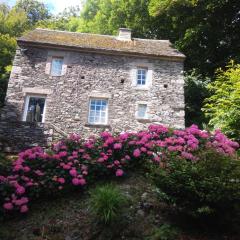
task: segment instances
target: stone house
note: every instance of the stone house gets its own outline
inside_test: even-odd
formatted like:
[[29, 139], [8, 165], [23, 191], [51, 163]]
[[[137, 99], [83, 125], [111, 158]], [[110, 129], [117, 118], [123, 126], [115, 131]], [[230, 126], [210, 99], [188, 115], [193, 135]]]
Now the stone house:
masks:
[[82, 135], [89, 135], [103, 130], [120, 131], [145, 129], [149, 124], [163, 124], [180, 128], [184, 128], [184, 98], [183, 63], [185, 56], [172, 47], [171, 43], [167, 40], [156, 40], [131, 38], [131, 30], [122, 28], [117, 36], [67, 32], [42, 29], [35, 29], [17, 40], [18, 45], [9, 82], [5, 104], [1, 113], [0, 140], [5, 147], [26, 146], [37, 144], [43, 145], [57, 137], [71, 133], [78, 133]]

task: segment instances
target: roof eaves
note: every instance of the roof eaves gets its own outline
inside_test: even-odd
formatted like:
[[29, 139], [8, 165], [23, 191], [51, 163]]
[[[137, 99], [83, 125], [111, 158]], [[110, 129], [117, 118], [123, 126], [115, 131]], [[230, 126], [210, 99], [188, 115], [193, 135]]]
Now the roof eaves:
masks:
[[[77, 45], [71, 45], [73, 46], [63, 44], [59, 44], [46, 42], [30, 41], [20, 37], [17, 40], [18, 45], [21, 46], [22, 44], [31, 46], [36, 47], [42, 47], [47, 48], [49, 47], [57, 49], [68, 50], [77, 50], [83, 52], [91, 52], [105, 54], [117, 55], [132, 56], [146, 57], [158, 59], [162, 59], [174, 61], [178, 61], [183, 62], [186, 58], [184, 54], [180, 53], [177, 55], [159, 55], [155, 54], [143, 53], [131, 51], [132, 52], [121, 50], [114, 50], [102, 48], [95, 48], [81, 47]], [[165, 40], [163, 41], [167, 41], [169, 40]], [[162, 41], [164, 40], [159, 40]]]

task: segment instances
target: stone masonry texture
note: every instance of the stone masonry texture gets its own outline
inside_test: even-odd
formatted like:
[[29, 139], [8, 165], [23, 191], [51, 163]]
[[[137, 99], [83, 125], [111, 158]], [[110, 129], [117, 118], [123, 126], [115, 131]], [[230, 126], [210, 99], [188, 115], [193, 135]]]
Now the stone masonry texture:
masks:
[[[129, 56], [122, 56], [66, 50], [61, 50], [61, 56], [67, 56], [67, 66], [66, 73], [61, 76], [53, 77], [46, 73], [46, 65], [49, 54], [54, 55], [54, 50], [58, 56], [60, 51], [44, 47], [32, 47], [28, 46], [23, 52], [20, 48], [17, 49], [9, 82], [8, 87], [5, 105], [1, 112], [0, 127], [0, 140], [5, 148], [18, 146], [22, 149], [35, 144], [44, 145], [51, 143], [52, 140], [57, 138], [59, 132], [68, 134], [72, 133], [76, 133], [85, 137], [102, 131], [106, 129], [115, 132], [130, 131], [135, 131], [145, 129], [150, 124], [163, 124], [169, 126], [180, 128], [184, 128], [184, 98], [183, 61], [178, 61]], [[33, 124], [22, 122], [26, 94], [39, 95], [46, 96], [46, 102], [45, 123], [39, 124]], [[88, 124], [89, 99], [97, 96], [100, 98], [108, 98], [108, 124], [105, 126], [94, 126]], [[138, 89], [132, 85], [133, 77], [131, 73], [134, 66], [136, 67], [140, 65], [152, 66], [152, 85], [147, 89]], [[149, 119], [139, 120], [135, 117], [137, 102], [146, 102], [148, 106]], [[28, 88], [27, 92], [23, 90]]]

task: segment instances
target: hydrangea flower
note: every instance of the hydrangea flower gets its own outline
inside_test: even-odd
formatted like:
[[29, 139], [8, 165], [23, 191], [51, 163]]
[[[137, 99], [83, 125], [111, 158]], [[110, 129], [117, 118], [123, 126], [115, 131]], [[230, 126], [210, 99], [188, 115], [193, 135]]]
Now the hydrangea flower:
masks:
[[12, 210], [13, 208], [13, 204], [9, 202], [8, 203], [4, 203], [3, 206], [4, 209], [8, 210]]
[[137, 158], [140, 157], [141, 153], [142, 152], [138, 149], [135, 149], [133, 153], [133, 156]]
[[28, 211], [29, 196], [34, 199], [34, 194], [46, 190], [54, 193], [63, 189], [63, 183], [65, 189], [72, 186], [83, 186], [87, 184], [88, 176], [92, 174], [91, 170], [98, 171], [99, 175], [110, 174], [120, 177], [124, 175], [125, 171], [132, 163], [136, 165], [141, 164], [142, 160], [152, 161], [162, 167], [167, 167], [167, 161], [173, 158], [184, 159], [194, 162], [198, 160], [197, 155], [199, 149], [204, 150], [210, 148], [227, 155], [233, 155], [239, 147], [239, 144], [227, 138], [220, 130], [216, 130], [213, 134], [201, 130], [195, 125], [183, 130], [171, 130], [161, 125], [150, 125], [148, 130], [137, 132], [125, 132], [118, 135], [113, 135], [108, 132], [101, 133], [99, 138], [92, 137], [84, 141], [77, 135], [72, 135], [68, 139], [62, 140], [52, 146], [51, 152], [45, 151], [40, 147], [31, 148], [19, 153], [17, 160], [13, 162], [12, 168], [9, 175], [0, 176], [0, 182], [2, 186], [7, 188], [9, 192], [8, 196], [4, 196], [5, 202], [2, 206], [6, 211], [15, 210], [24, 213]]
[[119, 177], [123, 175], [124, 173], [122, 169], [117, 169], [116, 174], [117, 177]]

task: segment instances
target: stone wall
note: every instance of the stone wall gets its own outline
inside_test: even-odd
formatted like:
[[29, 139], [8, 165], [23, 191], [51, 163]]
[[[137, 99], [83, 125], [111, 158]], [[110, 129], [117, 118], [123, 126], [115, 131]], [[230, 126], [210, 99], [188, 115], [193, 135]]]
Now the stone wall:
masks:
[[[94, 53], [58, 51], [41, 48], [26, 47], [25, 51], [17, 50], [9, 83], [6, 100], [6, 104], [1, 113], [1, 121], [14, 122], [18, 122], [22, 120], [25, 98], [27, 94], [46, 95], [46, 105], [45, 124], [49, 123], [53, 124], [64, 132], [69, 133], [76, 133], [86, 136], [96, 133], [105, 129], [115, 131], [138, 130], [146, 128], [149, 124], [156, 123], [163, 124], [180, 128], [184, 128], [184, 115], [183, 64], [182, 62], [132, 57], [127, 56], [102, 55]], [[88, 124], [88, 120], [89, 98], [98, 97], [108, 98], [109, 110], [107, 126], [92, 126]], [[132, 70], [138, 66], [148, 66], [152, 71], [152, 84], [146, 89], [139, 89], [133, 86], [133, 77]], [[66, 70], [63, 76], [55, 77], [48, 75], [46, 69], [49, 54], [56, 56], [60, 55], [65, 57]], [[145, 120], [137, 120], [135, 116], [137, 105], [141, 101], [148, 102], [148, 112], [149, 118]], [[35, 131], [33, 126], [30, 131]], [[25, 123], [21, 123], [23, 127]]]
[[0, 151], [12, 153], [16, 153], [27, 148], [36, 146], [47, 147], [51, 145], [52, 143], [57, 141], [68, 136], [67, 134], [58, 129], [53, 125], [49, 123], [33, 123], [20, 121], [12, 122], [0, 121]]

